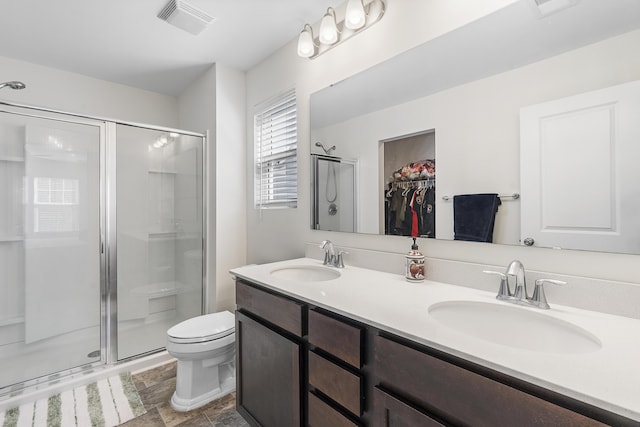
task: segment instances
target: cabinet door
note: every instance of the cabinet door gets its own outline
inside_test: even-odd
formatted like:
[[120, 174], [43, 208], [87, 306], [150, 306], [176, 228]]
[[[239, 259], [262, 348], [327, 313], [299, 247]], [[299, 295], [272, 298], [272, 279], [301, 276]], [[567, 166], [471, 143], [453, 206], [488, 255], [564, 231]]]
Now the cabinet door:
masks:
[[300, 362], [301, 346], [241, 313], [236, 311], [237, 388], [237, 401], [238, 411], [253, 425], [268, 427], [296, 427], [301, 425], [300, 379], [301, 375]]
[[411, 406], [376, 388], [374, 391], [374, 413], [372, 423], [372, 427], [414, 427], [418, 426], [427, 427], [442, 427], [445, 425], [438, 421], [419, 411]]

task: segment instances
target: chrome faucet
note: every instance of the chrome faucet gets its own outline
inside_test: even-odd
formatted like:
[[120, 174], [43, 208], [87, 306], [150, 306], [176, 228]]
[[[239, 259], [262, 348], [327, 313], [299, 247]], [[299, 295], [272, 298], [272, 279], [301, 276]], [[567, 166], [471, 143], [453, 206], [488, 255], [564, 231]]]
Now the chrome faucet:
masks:
[[325, 254], [323, 264], [340, 268], [344, 268], [343, 255], [348, 252], [342, 251], [338, 251], [337, 255], [333, 243], [329, 240], [324, 240], [319, 247], [325, 250]]
[[519, 261], [514, 259], [507, 268], [506, 274], [509, 276], [515, 276], [515, 290], [513, 296], [516, 300], [527, 300], [528, 298], [524, 265]]
[[[525, 273], [525, 269], [522, 263], [517, 260], [513, 260], [508, 266], [505, 274], [494, 271], [482, 271], [485, 273], [501, 276], [501, 281], [499, 290], [496, 299], [522, 305], [532, 306], [542, 309], [549, 309], [550, 307], [547, 302], [543, 287], [544, 283], [548, 283], [556, 285], [564, 285], [566, 282], [550, 279], [537, 279], [535, 282], [535, 287], [532, 297], [528, 296]], [[515, 289], [512, 294], [508, 279], [509, 276], [515, 276]]]

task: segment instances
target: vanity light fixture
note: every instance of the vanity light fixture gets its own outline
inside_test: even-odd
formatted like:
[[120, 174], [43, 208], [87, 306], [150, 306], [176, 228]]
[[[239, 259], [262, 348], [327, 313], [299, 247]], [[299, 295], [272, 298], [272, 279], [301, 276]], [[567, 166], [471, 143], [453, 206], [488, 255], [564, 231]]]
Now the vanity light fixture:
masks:
[[305, 26], [299, 37], [297, 50], [300, 57], [309, 58], [315, 53], [316, 45], [314, 40], [312, 27], [308, 24], [305, 24]]
[[320, 43], [327, 45], [332, 45], [338, 41], [338, 34], [339, 32], [337, 27], [335, 15], [335, 10], [329, 6], [326, 13], [322, 19], [319, 32], [319, 39]]
[[362, 0], [349, 0], [346, 7], [345, 16], [345, 26], [350, 29], [355, 30], [362, 28], [366, 22], [366, 14]]
[[348, 0], [345, 11], [344, 19], [338, 21], [335, 10], [330, 6], [320, 22], [318, 33], [318, 37], [314, 39], [313, 28], [308, 24], [305, 25], [298, 39], [297, 51], [299, 56], [312, 59], [341, 43], [379, 21], [384, 14], [386, 5], [384, 0]]

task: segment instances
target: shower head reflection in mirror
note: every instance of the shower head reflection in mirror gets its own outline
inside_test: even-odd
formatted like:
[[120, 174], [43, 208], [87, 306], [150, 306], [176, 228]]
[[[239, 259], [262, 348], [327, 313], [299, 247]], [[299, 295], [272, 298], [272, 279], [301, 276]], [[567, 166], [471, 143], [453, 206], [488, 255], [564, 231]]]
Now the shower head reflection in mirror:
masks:
[[326, 155], [330, 155], [332, 151], [336, 149], [336, 147], [334, 144], [333, 146], [329, 148], [325, 148], [324, 144], [321, 143], [321, 142], [317, 142], [316, 141], [315, 146], [320, 147], [322, 148]]
[[0, 83], [0, 89], [5, 88], [3, 87], [8, 87], [12, 89], [17, 90], [25, 89], [26, 85], [22, 82], [18, 81], [10, 81], [8, 82]]

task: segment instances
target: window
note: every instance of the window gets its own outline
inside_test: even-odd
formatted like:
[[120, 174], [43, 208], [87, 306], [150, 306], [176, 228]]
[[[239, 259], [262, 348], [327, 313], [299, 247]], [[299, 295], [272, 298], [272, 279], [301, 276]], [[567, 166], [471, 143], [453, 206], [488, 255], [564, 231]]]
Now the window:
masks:
[[39, 233], [48, 233], [73, 232], [79, 230], [78, 210], [79, 198], [79, 181], [74, 179], [69, 179], [42, 177], [35, 177], [33, 181], [34, 191], [34, 232]]
[[297, 208], [297, 111], [295, 91], [292, 89], [274, 98], [258, 107], [257, 113], [254, 117], [255, 135], [255, 208], [259, 209], [272, 208]]

